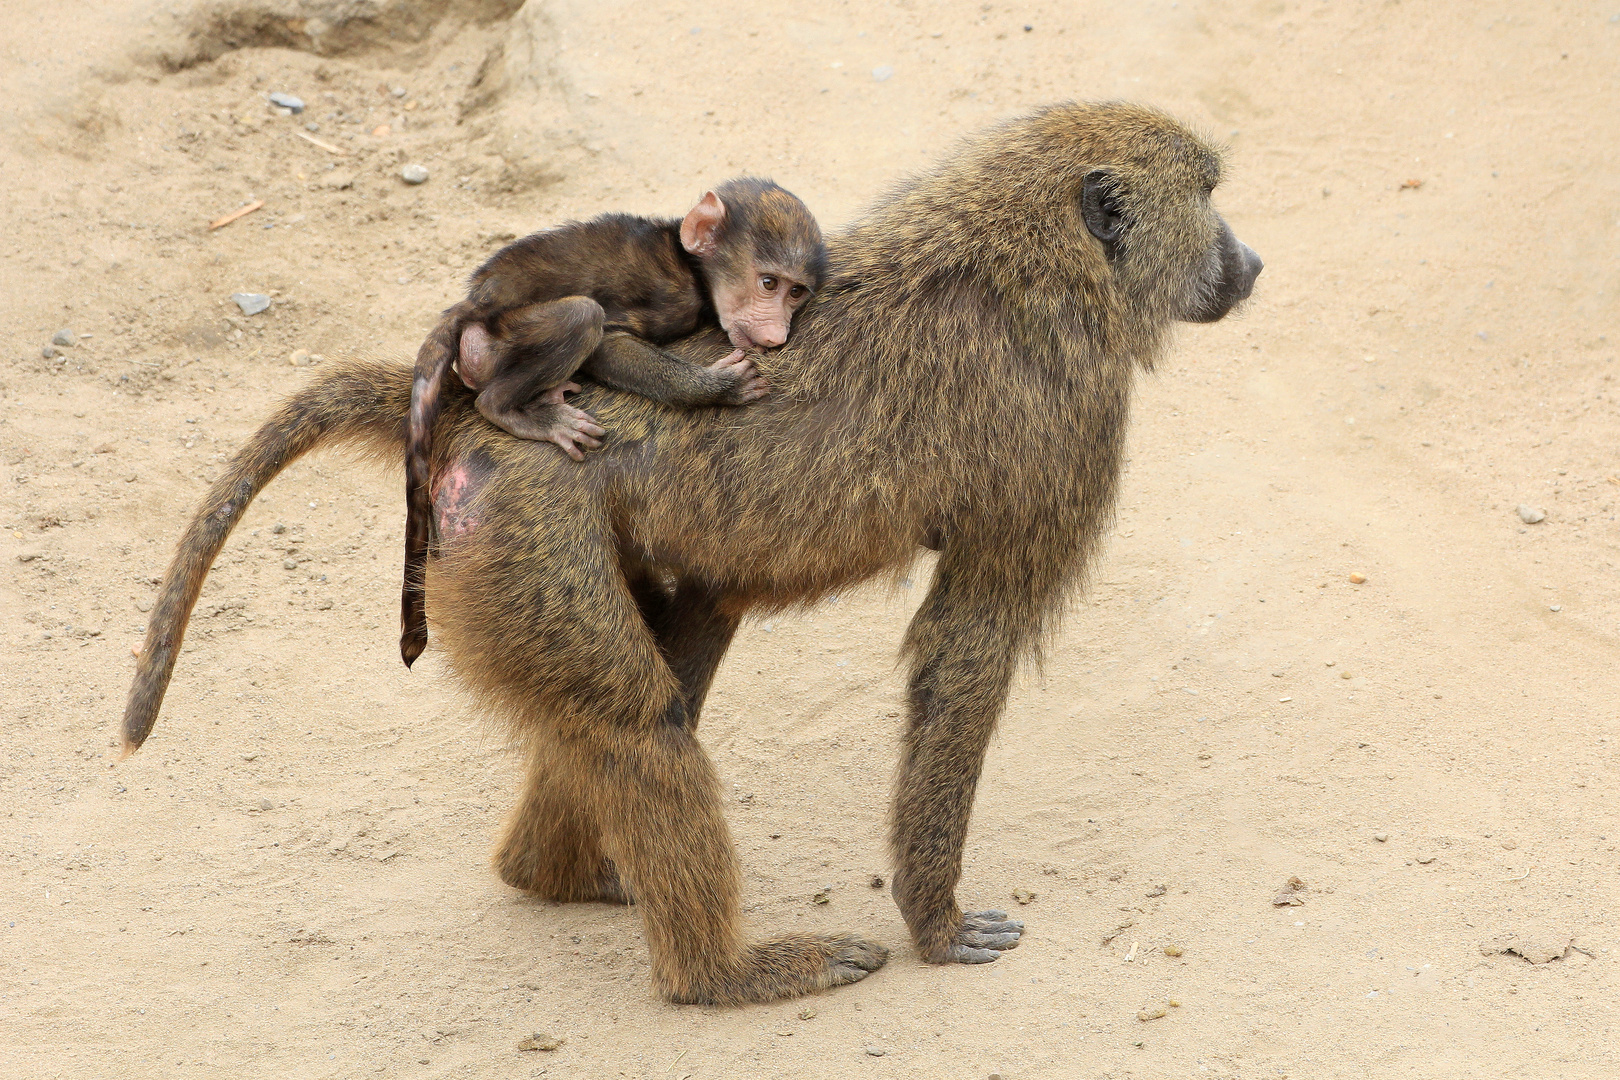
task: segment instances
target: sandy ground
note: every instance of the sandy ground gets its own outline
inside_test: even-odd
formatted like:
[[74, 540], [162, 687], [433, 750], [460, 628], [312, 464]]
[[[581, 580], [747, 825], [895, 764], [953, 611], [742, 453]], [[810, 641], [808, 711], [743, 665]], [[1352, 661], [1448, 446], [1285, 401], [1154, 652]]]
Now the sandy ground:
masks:
[[[0, 85], [0, 454], [0, 632], [0, 1075], [7, 1077], [893, 1077], [1596, 1078], [1620, 1075], [1617, 763], [1620, 447], [1620, 4], [1253, 2], [801, 5], [786, 19], [755, 3], [241, 0], [228, 4], [6, 0]], [[108, 751], [154, 586], [196, 498], [243, 435], [310, 374], [288, 355], [370, 349], [405, 358], [469, 269], [506, 237], [600, 209], [678, 213], [711, 181], [744, 170], [774, 174], [836, 228], [894, 180], [995, 118], [1067, 97], [1128, 97], [1162, 105], [1228, 143], [1232, 170], [1217, 200], [1268, 267], [1244, 317], [1184, 331], [1163, 371], [1142, 381], [1117, 535], [1044, 666], [1021, 679], [988, 762], [966, 856], [964, 903], [1015, 908], [1031, 929], [1019, 949], [985, 968], [925, 968], [874, 875], [888, 873], [882, 829], [900, 711], [894, 646], [929, 577], [745, 629], [722, 671], [701, 731], [730, 792], [751, 928], [858, 928], [895, 948], [890, 965], [861, 984], [807, 1000], [730, 1011], [667, 1005], [654, 997], [633, 912], [531, 902], [494, 879], [487, 851], [517, 782], [515, 757], [459, 698], [434, 652], [408, 674], [395, 655], [401, 477], [328, 455], [295, 466], [255, 505], [211, 577], [155, 736], [116, 768]], [[244, 318], [228, 300], [238, 290], [270, 293], [270, 310]], [[310, 103], [296, 120], [269, 112], [276, 89]], [[213, 233], [206, 223], [253, 199], [265, 207]], [[567, 1040], [551, 1053], [515, 1048], [534, 1031]], [[1305, 882], [1299, 907], [1272, 904], [1290, 875]], [[52, 359], [41, 350], [62, 327], [82, 337]], [[1543, 964], [1492, 951], [1510, 936]], [[397, 178], [414, 161], [432, 172], [420, 188]]]

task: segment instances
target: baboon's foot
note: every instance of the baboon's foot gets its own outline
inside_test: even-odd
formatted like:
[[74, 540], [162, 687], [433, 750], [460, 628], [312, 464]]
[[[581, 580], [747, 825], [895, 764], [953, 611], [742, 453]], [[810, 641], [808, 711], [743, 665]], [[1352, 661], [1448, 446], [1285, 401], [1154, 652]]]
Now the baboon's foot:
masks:
[[795, 997], [858, 981], [884, 965], [888, 957], [888, 948], [849, 934], [829, 935], [792, 935], [750, 946], [733, 970], [712, 976], [673, 977], [665, 993], [675, 1003], [727, 1005], [764, 1002]]
[[991, 962], [999, 958], [1002, 952], [1017, 947], [1024, 929], [1024, 922], [1016, 920], [1008, 920], [1005, 912], [990, 910], [963, 914], [953, 939], [948, 939], [931, 948], [919, 943], [925, 962], [938, 964], [951, 963], [979, 964]]
[[502, 881], [512, 887], [539, 897], [557, 902], [596, 902], [614, 904], [632, 904], [634, 899], [629, 887], [622, 881], [615, 864], [604, 857], [594, 867], [586, 868], [578, 864], [562, 866], [535, 853], [503, 850], [496, 853], [495, 866]]
[[[486, 400], [487, 390], [477, 398], [475, 403], [481, 415], [506, 432], [520, 439], [553, 442], [576, 461], [584, 461], [584, 451], [601, 446], [600, 437], [607, 433], [589, 414], [573, 406], [551, 401], [536, 401], [519, 408], [506, 409]], [[560, 387], [546, 393], [558, 397], [563, 391]]]

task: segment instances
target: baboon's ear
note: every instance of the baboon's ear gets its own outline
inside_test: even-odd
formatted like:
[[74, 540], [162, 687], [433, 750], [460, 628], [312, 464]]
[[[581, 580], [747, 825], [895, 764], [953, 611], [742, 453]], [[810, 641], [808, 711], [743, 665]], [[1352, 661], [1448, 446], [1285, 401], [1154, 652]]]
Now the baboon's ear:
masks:
[[1094, 170], [1086, 175], [1083, 181], [1080, 202], [1083, 217], [1088, 230], [1093, 236], [1106, 245], [1113, 245], [1119, 240], [1123, 232], [1125, 220], [1116, 195], [1116, 181], [1110, 173], [1102, 170]]
[[718, 249], [722, 227], [726, 216], [726, 206], [712, 189], [691, 209], [682, 221], [680, 233], [683, 248], [689, 253], [700, 258], [712, 256]]

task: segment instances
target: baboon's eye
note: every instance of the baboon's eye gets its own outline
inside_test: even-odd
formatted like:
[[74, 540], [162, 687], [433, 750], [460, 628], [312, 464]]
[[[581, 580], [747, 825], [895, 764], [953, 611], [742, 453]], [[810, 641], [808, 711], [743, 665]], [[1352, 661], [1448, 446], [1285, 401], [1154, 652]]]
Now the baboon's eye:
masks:
[[802, 298], [807, 292], [806, 288], [802, 285], [794, 285], [788, 293], [791, 298], [796, 300]]
[[765, 275], [760, 278], [760, 287], [767, 293], [773, 292], [777, 289], [778, 283], [778, 279], [773, 276]]

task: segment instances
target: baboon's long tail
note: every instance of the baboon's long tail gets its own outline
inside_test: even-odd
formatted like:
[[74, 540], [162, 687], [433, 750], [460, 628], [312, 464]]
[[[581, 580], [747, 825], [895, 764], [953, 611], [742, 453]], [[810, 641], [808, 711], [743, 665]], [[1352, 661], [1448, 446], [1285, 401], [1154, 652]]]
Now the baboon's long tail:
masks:
[[410, 371], [400, 365], [368, 360], [343, 361], [287, 400], [273, 417], [245, 442], [210, 489], [185, 532], [163, 580], [126, 705], [122, 728], [124, 757], [139, 747], [152, 729], [169, 682], [190, 615], [214, 559], [253, 499], [281, 470], [308, 451], [333, 443], [355, 443], [393, 462], [402, 444], [410, 394]]
[[431, 433], [440, 411], [442, 391], [452, 363], [459, 353], [461, 330], [473, 307], [470, 299], [448, 309], [420, 348], [416, 362], [410, 400], [406, 455], [406, 515], [401, 617], [401, 657], [408, 668], [427, 646], [427, 631], [425, 613], [425, 573], [432, 528], [432, 504], [430, 484]]

